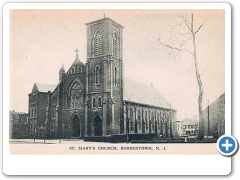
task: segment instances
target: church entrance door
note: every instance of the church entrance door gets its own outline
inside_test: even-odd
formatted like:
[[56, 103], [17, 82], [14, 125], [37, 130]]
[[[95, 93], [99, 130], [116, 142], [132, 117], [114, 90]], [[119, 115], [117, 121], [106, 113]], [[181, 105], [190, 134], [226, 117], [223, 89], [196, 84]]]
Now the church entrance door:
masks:
[[71, 132], [72, 130], [71, 134], [72, 138], [79, 138], [80, 136], [80, 121], [79, 117], [75, 114], [72, 118], [71, 123]]
[[100, 117], [99, 116], [98, 114], [94, 119], [94, 136], [102, 136], [102, 122]]

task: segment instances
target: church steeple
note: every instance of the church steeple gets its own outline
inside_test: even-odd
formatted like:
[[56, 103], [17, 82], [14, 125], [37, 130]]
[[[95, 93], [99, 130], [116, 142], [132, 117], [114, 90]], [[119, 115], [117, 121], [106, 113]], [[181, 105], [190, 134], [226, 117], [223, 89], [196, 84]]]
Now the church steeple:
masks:
[[64, 75], [65, 75], [65, 69], [63, 64], [63, 62], [59, 72], [59, 81], [61, 81], [62, 80]]
[[65, 70], [63, 62], [59, 72], [60, 74], [61, 72], [65, 73]]
[[[123, 106], [122, 102], [123, 98], [123, 73], [122, 69], [123, 65], [122, 51], [123, 43], [123, 26], [111, 19], [107, 17], [102, 17], [104, 18], [91, 22], [87, 23], [87, 60], [86, 75], [88, 79], [86, 80], [88, 93], [89, 94], [88, 98], [92, 104], [92, 109], [94, 109], [94, 102], [100, 99], [100, 102], [105, 102], [98, 107], [102, 107], [103, 117], [102, 123], [103, 125], [102, 132], [103, 130], [103, 135], [114, 134], [120, 134], [120, 128], [123, 124], [122, 118], [123, 116], [122, 112]], [[90, 112], [89, 117], [94, 116], [94, 114]], [[91, 124], [92, 120], [87, 123]]]
[[91, 22], [87, 23], [87, 35], [88, 39], [87, 44], [87, 57], [90, 58], [97, 58], [102, 56], [107, 55], [113, 56], [119, 60], [122, 60], [122, 46], [123, 48], [122, 41], [122, 34], [123, 26], [113, 20], [109, 18], [104, 15], [105, 16], [101, 19]]

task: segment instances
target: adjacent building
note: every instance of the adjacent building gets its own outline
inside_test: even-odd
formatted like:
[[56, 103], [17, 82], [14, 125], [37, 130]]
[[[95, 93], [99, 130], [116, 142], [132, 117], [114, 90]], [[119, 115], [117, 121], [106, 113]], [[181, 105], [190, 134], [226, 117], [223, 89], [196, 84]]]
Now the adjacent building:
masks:
[[223, 94], [213, 102], [206, 108], [203, 110], [204, 116], [204, 134], [205, 136], [209, 136], [217, 138], [225, 134], [225, 93]]
[[28, 138], [29, 136], [29, 129], [28, 114], [23, 112], [16, 112], [13, 110], [14, 111], [10, 111], [9, 133], [9, 135], [10, 139], [21, 138]]
[[197, 136], [198, 132], [198, 121], [196, 116], [193, 117], [195, 118], [185, 118], [183, 121], [183, 136]]
[[[204, 134], [205, 138], [217, 138], [225, 134], [225, 93], [222, 95], [209, 105], [203, 110], [204, 120]], [[194, 117], [188, 118], [183, 119], [183, 135], [189, 135], [187, 136], [194, 135], [198, 135], [198, 131], [199, 115], [195, 115]]]

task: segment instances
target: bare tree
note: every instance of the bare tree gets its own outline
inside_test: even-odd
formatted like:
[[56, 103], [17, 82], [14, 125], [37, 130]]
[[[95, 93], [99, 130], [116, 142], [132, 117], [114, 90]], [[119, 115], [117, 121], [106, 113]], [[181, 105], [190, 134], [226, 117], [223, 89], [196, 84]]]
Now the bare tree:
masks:
[[[172, 51], [177, 51], [178, 53], [183, 52], [185, 52], [191, 55], [193, 58], [195, 68], [195, 72], [198, 84], [199, 90], [198, 102], [199, 118], [199, 134], [198, 136], [199, 140], [203, 140], [204, 138], [204, 119], [202, 107], [203, 89], [203, 85], [201, 79], [201, 77], [199, 71], [197, 55], [196, 40], [196, 35], [200, 30], [203, 26], [205, 22], [205, 19], [203, 22], [197, 29], [198, 30], [194, 30], [194, 16], [192, 12], [190, 23], [189, 22], [186, 17], [187, 16], [180, 16], [181, 20], [181, 22], [174, 26], [180, 26], [184, 25], [186, 27], [187, 31], [188, 32], [182, 33], [179, 34], [184, 36], [189, 34], [189, 38], [182, 39], [179, 46], [173, 46], [162, 42], [160, 38], [158, 40], [159, 43], [165, 47], [166, 47]], [[192, 41], [192, 50], [188, 50], [183, 48], [185, 44], [189, 42], [190, 41]], [[175, 27], [171, 28], [174, 29]]]

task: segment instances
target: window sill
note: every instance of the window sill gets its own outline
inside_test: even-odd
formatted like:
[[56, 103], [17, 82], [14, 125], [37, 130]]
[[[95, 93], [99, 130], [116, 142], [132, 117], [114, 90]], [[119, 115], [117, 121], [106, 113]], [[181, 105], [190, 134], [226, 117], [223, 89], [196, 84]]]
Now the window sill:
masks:
[[34, 119], [38, 117], [29, 117], [31, 118], [27, 118], [30, 119]]
[[99, 110], [103, 107], [93, 107], [92, 110]]

